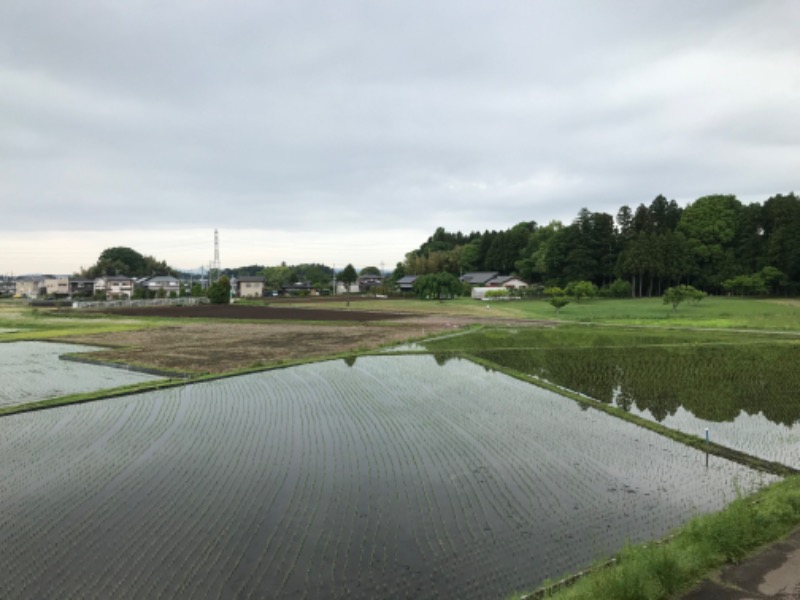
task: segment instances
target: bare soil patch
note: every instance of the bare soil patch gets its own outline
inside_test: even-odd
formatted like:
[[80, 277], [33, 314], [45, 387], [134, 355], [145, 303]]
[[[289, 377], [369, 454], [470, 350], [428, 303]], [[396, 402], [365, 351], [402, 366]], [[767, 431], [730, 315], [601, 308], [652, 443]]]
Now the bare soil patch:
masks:
[[[210, 307], [206, 315], [225, 315], [217, 322], [197, 322], [191, 318], [165, 326], [134, 331], [96, 334], [68, 337], [71, 341], [107, 347], [107, 349], [86, 356], [94, 359], [181, 373], [221, 373], [237, 369], [274, 364], [293, 360], [323, 357], [343, 353], [373, 349], [453, 331], [474, 323], [511, 324], [518, 326], [535, 326], [543, 323], [532, 321], [482, 319], [461, 316], [401, 314], [377, 312], [238, 306]], [[156, 316], [201, 316], [193, 307], [160, 307], [141, 309], [124, 309], [113, 314]], [[275, 320], [280, 313], [292, 322]], [[300, 316], [317, 323], [302, 323]], [[318, 322], [329, 313], [335, 313], [323, 322]], [[256, 310], [226, 310], [232, 308]], [[239, 319], [250, 319], [246, 323]]]
[[242, 305], [207, 305], [193, 306], [164, 306], [117, 308], [100, 311], [106, 314], [132, 316], [185, 318], [273, 320], [298, 321], [345, 321], [364, 322], [400, 319], [411, 316], [411, 314], [348, 310]]

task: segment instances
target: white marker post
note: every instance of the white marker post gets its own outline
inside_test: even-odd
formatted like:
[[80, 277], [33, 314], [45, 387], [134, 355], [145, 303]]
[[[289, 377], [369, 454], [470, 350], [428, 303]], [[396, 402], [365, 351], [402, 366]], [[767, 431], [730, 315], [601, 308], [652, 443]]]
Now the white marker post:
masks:
[[705, 427], [706, 450], [706, 467], [708, 467], [709, 457], [709, 429]]

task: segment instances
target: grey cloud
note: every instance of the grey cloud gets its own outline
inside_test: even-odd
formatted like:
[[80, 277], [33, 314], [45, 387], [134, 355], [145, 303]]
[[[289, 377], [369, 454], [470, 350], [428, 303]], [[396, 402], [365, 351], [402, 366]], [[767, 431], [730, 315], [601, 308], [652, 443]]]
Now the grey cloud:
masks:
[[0, 97], [0, 194], [19, 207], [3, 219], [13, 229], [113, 227], [122, 222], [143, 227], [199, 227], [348, 228], [364, 214], [377, 229], [412, 220], [420, 228], [478, 229], [506, 227], [522, 220], [571, 219], [582, 206], [614, 213], [620, 205], [650, 201], [657, 194], [686, 199], [714, 191], [768, 195], [793, 188], [797, 171], [800, 80], [791, 60], [800, 50], [790, 24], [799, 15], [796, 3], [723, 1], [698, 3], [584, 2], [258, 2], [221, 5], [215, 2], [6, 2], [0, 9], [0, 85], [9, 92]]

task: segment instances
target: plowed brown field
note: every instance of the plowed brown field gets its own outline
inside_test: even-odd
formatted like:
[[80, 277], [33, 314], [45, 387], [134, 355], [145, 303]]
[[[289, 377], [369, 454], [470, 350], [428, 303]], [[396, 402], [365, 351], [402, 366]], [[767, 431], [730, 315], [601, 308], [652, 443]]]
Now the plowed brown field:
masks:
[[294, 321], [350, 321], [361, 322], [395, 320], [411, 316], [407, 313], [395, 313], [324, 309], [243, 305], [215, 305], [208, 304], [196, 306], [161, 306], [107, 309], [104, 313], [129, 316], [171, 317], [184, 318], [275, 320]]
[[[131, 331], [75, 336], [69, 336], [68, 341], [104, 346], [108, 349], [91, 354], [90, 359], [187, 374], [220, 373], [243, 368], [271, 365], [293, 360], [324, 357], [342, 353], [373, 349], [454, 330], [478, 322], [502, 324], [507, 321], [437, 314], [393, 313], [389, 312], [265, 306], [226, 305], [222, 306], [128, 308], [103, 311], [110, 314], [138, 317], [169, 317], [169, 321], [160, 326]], [[532, 321], [513, 321], [516, 326], [533, 326], [542, 324]]]

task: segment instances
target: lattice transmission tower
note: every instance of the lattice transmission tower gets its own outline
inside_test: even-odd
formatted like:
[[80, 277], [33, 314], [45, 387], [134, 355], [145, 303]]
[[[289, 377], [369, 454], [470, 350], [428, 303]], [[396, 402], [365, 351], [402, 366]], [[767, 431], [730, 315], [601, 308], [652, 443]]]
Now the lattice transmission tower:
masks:
[[214, 231], [214, 258], [210, 266], [210, 281], [212, 278], [215, 280], [219, 278], [220, 267], [219, 246], [219, 236], [218, 231], [216, 228]]

